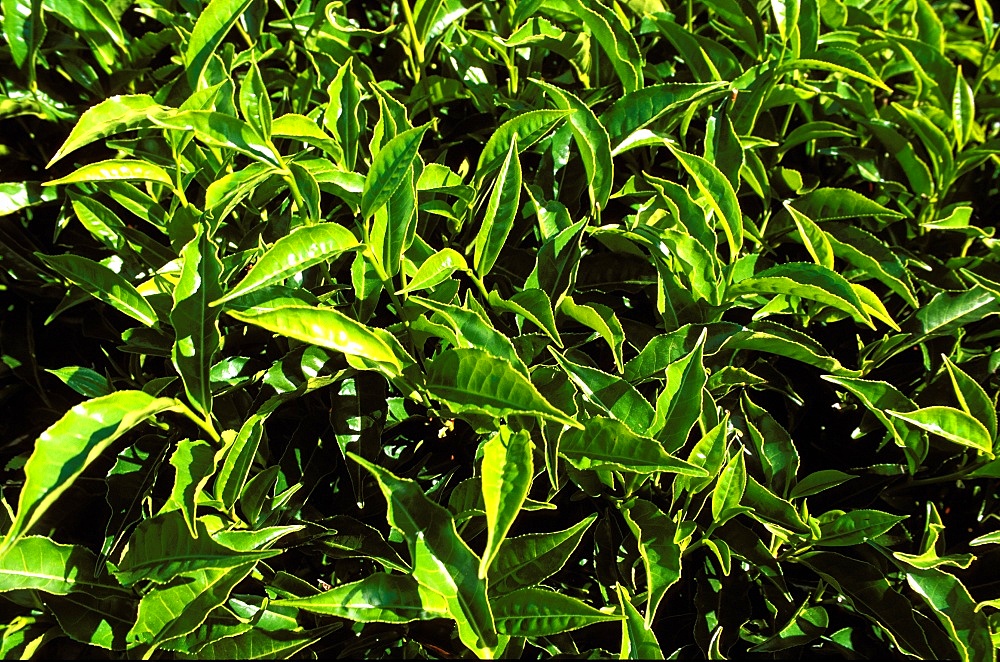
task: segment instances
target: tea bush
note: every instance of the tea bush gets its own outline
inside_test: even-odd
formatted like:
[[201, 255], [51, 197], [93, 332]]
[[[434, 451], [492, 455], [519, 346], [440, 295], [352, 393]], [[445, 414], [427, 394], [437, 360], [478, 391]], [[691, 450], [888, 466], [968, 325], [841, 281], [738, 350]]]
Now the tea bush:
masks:
[[0, 394], [4, 471], [0, 581], [4, 657], [164, 658], [411, 657], [995, 659], [1000, 633], [997, 562], [1000, 251], [992, 224], [1000, 197], [1000, 62], [991, 5], [934, 0], [565, 0], [340, 2], [323, 0], [3, 0], [0, 94]]

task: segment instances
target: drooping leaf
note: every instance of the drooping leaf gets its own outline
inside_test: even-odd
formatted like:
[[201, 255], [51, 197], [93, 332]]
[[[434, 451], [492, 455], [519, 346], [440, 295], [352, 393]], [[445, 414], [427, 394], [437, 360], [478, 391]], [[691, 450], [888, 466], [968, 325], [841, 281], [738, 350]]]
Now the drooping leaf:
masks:
[[212, 445], [207, 442], [186, 439], [179, 442], [169, 461], [174, 468], [174, 483], [169, 497], [161, 512], [179, 510], [192, 538], [197, 538], [199, 533], [196, 523], [198, 503], [202, 496], [203, 489], [216, 468], [216, 453]]
[[597, 210], [603, 209], [606, 205], [613, 186], [614, 172], [610, 138], [607, 131], [590, 108], [574, 94], [543, 81], [532, 79], [533, 83], [541, 87], [560, 109], [573, 111], [567, 120], [582, 158], [588, 179], [588, 188], [591, 204]]
[[966, 661], [984, 661], [994, 659], [995, 651], [990, 636], [990, 628], [985, 614], [977, 609], [976, 605], [967, 588], [955, 576], [935, 568], [911, 569], [906, 572], [907, 583], [931, 608], [947, 632], [961, 660]]
[[95, 297], [147, 326], [153, 326], [157, 324], [156, 312], [144, 297], [122, 276], [101, 264], [80, 256], [67, 254], [67, 255], [50, 256], [38, 255], [44, 262], [71, 282]]
[[667, 146], [691, 177], [714, 213], [725, 234], [729, 245], [731, 261], [736, 259], [743, 244], [743, 222], [739, 204], [731, 183], [718, 168], [701, 157], [684, 152], [671, 146]]
[[150, 417], [181, 404], [173, 398], [156, 398], [140, 391], [119, 391], [77, 405], [41, 434], [36, 441], [31, 455], [24, 466], [25, 480], [20, 492], [16, 515], [4, 539], [0, 553], [4, 552], [22, 537], [71, 485], [76, 478], [107, 448], [118, 438]]
[[562, 298], [558, 308], [560, 312], [589, 328], [595, 330], [605, 341], [611, 349], [618, 372], [623, 371], [622, 348], [625, 338], [623, 329], [613, 309], [601, 304], [577, 304], [571, 295]]

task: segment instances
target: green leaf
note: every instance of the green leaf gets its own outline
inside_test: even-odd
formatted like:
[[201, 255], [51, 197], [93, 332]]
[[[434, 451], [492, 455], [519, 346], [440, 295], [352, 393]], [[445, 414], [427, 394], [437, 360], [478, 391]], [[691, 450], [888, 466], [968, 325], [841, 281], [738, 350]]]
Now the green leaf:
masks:
[[338, 143], [319, 127], [313, 119], [299, 114], [289, 113], [274, 119], [271, 131], [274, 137], [296, 140], [319, 148], [335, 158], [341, 156], [341, 149]]
[[504, 539], [489, 569], [489, 589], [491, 596], [510, 592], [519, 588], [535, 586], [562, 568], [578, 545], [584, 533], [596, 519], [597, 515], [590, 515], [586, 519], [567, 529], [550, 533], [530, 534]]
[[60, 628], [70, 639], [83, 644], [108, 650], [123, 651], [127, 648], [127, 634], [136, 617], [137, 606], [136, 601], [116, 591], [100, 590], [95, 589], [89, 592], [74, 592], [64, 596], [47, 596], [45, 603], [46, 610], [53, 615]]
[[976, 610], [976, 603], [960, 580], [950, 574], [934, 568], [926, 569], [911, 569], [906, 572], [907, 583], [931, 608], [947, 632], [961, 660], [971, 662], [994, 660], [995, 652], [990, 635], [990, 625], [984, 613]]
[[263, 423], [266, 417], [260, 414], [255, 414], [245, 421], [232, 443], [225, 452], [225, 457], [222, 466], [216, 474], [214, 489], [214, 495], [223, 504], [226, 509], [231, 510], [242, 492], [247, 480], [253, 459], [256, 455], [263, 436]]
[[285, 306], [257, 313], [241, 312], [229, 310], [227, 314], [242, 322], [259, 326], [273, 332], [311, 344], [341, 352], [347, 355], [365, 357], [391, 368], [397, 374], [402, 368], [395, 353], [373, 330], [340, 312], [331, 308], [322, 308], [306, 306]]
[[969, 542], [970, 546], [990, 544], [1000, 544], [1000, 531], [990, 533], [976, 538]]
[[144, 94], [113, 96], [90, 108], [82, 114], [68, 137], [46, 166], [50, 167], [68, 154], [79, 148], [102, 138], [133, 129], [152, 126], [152, 118], [162, 117], [172, 111], [156, 103], [151, 96]]
[[158, 318], [153, 308], [131, 283], [104, 265], [77, 255], [69, 255], [49, 256], [38, 254], [41, 259], [54, 270], [93, 296], [147, 326], [155, 326]]
[[218, 247], [200, 223], [195, 229], [195, 236], [181, 250], [182, 267], [180, 277], [173, 291], [174, 304], [170, 317], [176, 337], [171, 353], [173, 363], [181, 377], [188, 397], [193, 406], [206, 418], [211, 417], [212, 397], [210, 370], [216, 354], [222, 347], [222, 337], [218, 323], [219, 311], [211, 309], [209, 303], [222, 295], [221, 281], [223, 266], [218, 256]]
[[804, 333], [768, 320], [756, 320], [747, 327], [745, 332], [737, 333], [727, 344], [727, 349], [742, 349], [766, 352], [795, 359], [834, 373], [861, 374], [856, 371], [849, 370], [843, 367], [839, 361], [828, 355], [826, 351], [820, 344]]
[[402, 269], [402, 256], [414, 240], [417, 219], [416, 208], [417, 194], [414, 181], [419, 177], [416, 171], [421, 165], [418, 157], [404, 173], [403, 180], [385, 205], [375, 213], [369, 235], [369, 245], [371, 251], [389, 277], [395, 276]]
[[19, 539], [0, 556], [0, 592], [19, 590], [35, 590], [54, 595], [65, 595], [75, 591], [92, 591], [101, 584], [94, 577], [97, 560], [91, 551], [83, 546], [60, 544], [42, 536], [27, 536]]
[[140, 602], [138, 616], [127, 637], [132, 646], [146, 645], [155, 648], [162, 642], [188, 634], [198, 628], [205, 620], [211, 611], [226, 603], [233, 588], [247, 577], [256, 565], [256, 560], [231, 568], [208, 568], [192, 571], [178, 577], [167, 584], [156, 586], [144, 594]]
[[741, 210], [731, 183], [717, 167], [701, 157], [684, 152], [672, 146], [667, 146], [691, 177], [720, 224], [727, 238], [730, 251], [730, 260], [734, 261], [738, 256], [743, 243], [743, 223]]
[[610, 307], [598, 303], [588, 304], [577, 304], [572, 296], [563, 297], [558, 307], [559, 312], [594, 330], [605, 340], [612, 352], [618, 372], [623, 372], [623, 365], [622, 348], [625, 338], [621, 324], [614, 312]]
[[251, 60], [250, 67], [240, 86], [239, 97], [240, 109], [245, 120], [253, 126], [265, 140], [270, 139], [272, 131], [273, 112], [269, 94], [258, 67], [256, 61]]
[[88, 398], [94, 398], [112, 393], [114, 389], [110, 381], [104, 376], [89, 368], [74, 366], [57, 369], [46, 369], [46, 371], [56, 376], [68, 386], [78, 393]]
[[457, 533], [454, 520], [448, 511], [427, 498], [415, 481], [401, 478], [352, 454], [348, 455], [369, 471], [377, 480], [388, 505], [388, 520], [391, 526], [400, 532], [409, 545], [414, 565], [413, 577], [425, 588], [444, 597], [451, 615], [458, 623], [460, 637], [465, 645], [474, 651], [497, 646], [498, 640], [490, 603], [487, 599], [485, 582], [478, 578], [479, 559]]
[[832, 488], [858, 477], [854, 475], [845, 473], [838, 470], [820, 470], [805, 476], [802, 480], [797, 481], [790, 494], [788, 499], [795, 499], [813, 495]]
[[502, 299], [495, 291], [491, 291], [488, 296], [488, 302], [493, 308], [518, 314], [530, 321], [539, 328], [561, 348], [563, 345], [555, 321], [550, 300], [541, 289], [533, 288], [528, 288], [514, 294], [507, 300]]
[[300, 227], [277, 240], [257, 261], [243, 279], [223, 296], [211, 302], [212, 307], [267, 286], [275, 284], [313, 266], [333, 260], [346, 251], [356, 250], [360, 245], [354, 235], [344, 227], [333, 223], [325, 223], [316, 225]]
[[947, 356], [942, 355], [946, 369], [949, 375], [956, 396], [963, 411], [976, 419], [985, 426], [991, 439], [995, 439], [997, 435], [997, 412], [993, 402], [979, 383], [955, 364]]
[[860, 509], [836, 515], [832, 520], [821, 516], [820, 531], [821, 537], [813, 543], [820, 546], [851, 546], [865, 543], [887, 532], [898, 523], [907, 518], [907, 516], [898, 516], [876, 510]]
[[891, 93], [893, 91], [879, 77], [872, 67], [862, 55], [848, 49], [831, 46], [826, 46], [821, 50], [815, 53], [810, 58], [790, 59], [779, 65], [778, 71], [781, 72], [798, 69], [813, 69], [835, 73], [859, 80]]
[[58, 191], [48, 187], [44, 187], [42, 183], [35, 181], [9, 182], [0, 183], [0, 217], [13, 214], [23, 209], [59, 199]]
[[187, 80], [191, 89], [196, 91], [201, 87], [202, 77], [209, 60], [238, 19], [251, 6], [252, 0], [211, 0], [198, 17], [184, 53], [186, 68]]
[[538, 79], [530, 79], [533, 83], [541, 87], [560, 109], [574, 111], [567, 119], [582, 158], [588, 181], [588, 191], [592, 207], [598, 211], [605, 208], [613, 186], [614, 174], [610, 137], [592, 110], [574, 94]]
[[919, 305], [913, 292], [909, 274], [897, 254], [890, 249], [888, 245], [862, 229], [841, 223], [827, 223], [825, 227], [825, 235], [836, 257], [843, 259], [883, 283], [905, 300], [907, 304], [916, 309]]
[[205, 485], [216, 469], [216, 453], [212, 445], [203, 441], [193, 441], [186, 439], [179, 442], [169, 462], [175, 468], [175, 478], [171, 493], [161, 512], [178, 509], [181, 513], [192, 538], [198, 538], [198, 531], [195, 524], [197, 516], [196, 508], [201, 496]]
[[727, 82], [717, 81], [706, 83], [676, 83], [672, 82], [646, 86], [626, 94], [612, 104], [600, 117], [601, 122], [608, 132], [611, 144], [617, 149], [630, 135], [671, 112], [682, 108], [687, 109], [698, 103], [707, 102], [716, 95], [723, 96]]
[[690, 352], [668, 365], [666, 369], [666, 384], [658, 396], [656, 404], [656, 416], [651, 430], [669, 452], [676, 452], [684, 445], [694, 424], [701, 415], [702, 405], [702, 393], [707, 381], [707, 375], [703, 363], [704, 345], [708, 330], [704, 330], [700, 336], [695, 346]]
[[727, 413], [717, 425], [704, 434], [692, 449], [687, 461], [692, 465], [702, 467], [708, 472], [707, 476], [698, 478], [689, 476], [679, 476], [674, 479], [673, 488], [674, 502], [682, 492], [687, 491], [694, 495], [709, 485], [722, 469], [726, 461], [726, 438], [729, 427], [729, 417]]
[[572, 429], [563, 433], [559, 445], [559, 453], [578, 469], [593, 469], [610, 468], [628, 472], [649, 474], [663, 472], [700, 477], [707, 475], [707, 471], [671, 455], [654, 439], [635, 434], [619, 421], [602, 417], [595, 417], [585, 421], [581, 429]]
[[555, 128], [558, 123], [569, 116], [570, 111], [554, 110], [535, 110], [523, 113], [499, 126], [484, 146], [479, 158], [475, 173], [475, 187], [479, 188], [488, 175], [501, 166], [508, 154], [510, 145], [516, 143], [520, 153], [533, 145]]
[[364, 111], [361, 105], [361, 97], [363, 89], [354, 70], [353, 58], [349, 57], [339, 69], [336, 76], [327, 89], [330, 100], [325, 109], [323, 117], [324, 126], [336, 135], [343, 154], [342, 165], [346, 170], [351, 171], [355, 168], [360, 141]]
[[100, 454], [122, 435], [150, 417], [181, 404], [171, 398], [156, 398], [140, 391], [121, 391], [90, 400], [75, 406], [39, 436], [34, 445], [34, 450], [24, 466], [25, 480], [20, 492], [17, 512], [0, 549], [2, 554], [22, 537]]
[[72, 173], [61, 178], [44, 183], [44, 186], [52, 186], [77, 183], [114, 181], [126, 181], [135, 180], [155, 182], [171, 186], [173, 182], [167, 172], [159, 166], [146, 161], [133, 159], [111, 159], [83, 166]]
[[595, 405], [610, 417], [622, 422], [637, 434], [643, 434], [650, 429], [655, 418], [655, 411], [646, 399], [629, 383], [612, 375], [584, 365], [573, 363], [557, 352], [550, 349], [552, 354], [586, 401]]
[[195, 524], [199, 535], [192, 537], [189, 525], [181, 512], [174, 510], [140, 522], [130, 538], [127, 549], [114, 575], [126, 588], [142, 580], [148, 580], [158, 584], [166, 584], [180, 575], [202, 569], [228, 569], [251, 561], [265, 559], [279, 554], [281, 550], [238, 552], [219, 543], [210, 536], [204, 522], [200, 520]]
[[619, 78], [626, 93], [633, 92], [643, 87], [643, 57], [632, 34], [623, 23], [621, 17], [614, 11], [600, 3], [585, 3], [581, 0], [563, 0], [560, 4], [564, 4], [573, 15], [582, 20], [607, 56]]
[[447, 616], [447, 603], [440, 595], [422, 586], [410, 575], [393, 575], [382, 573], [375, 573], [362, 580], [341, 585], [313, 596], [302, 598], [272, 600], [270, 605], [293, 607], [314, 613], [342, 618], [361, 623], [405, 623], [417, 620], [427, 620]]
[[[269, 143], [262, 138], [251, 125], [225, 113], [205, 110], [184, 110], [162, 117], [155, 118], [155, 124], [163, 128], [186, 133], [191, 133], [207, 145], [234, 150], [255, 160], [278, 168], [282, 167], [281, 159], [273, 150]], [[217, 3], [227, 0], [212, 0]]]
[[454, 272], [460, 270], [465, 271], [468, 267], [465, 258], [452, 248], [444, 248], [425, 259], [405, 287], [396, 293], [401, 294], [427, 289], [431, 289], [450, 278]]
[[12, 57], [17, 68], [22, 68], [27, 61], [29, 68], [31, 82], [34, 86], [34, 77], [35, 67], [34, 56], [45, 36], [46, 31], [42, 13], [42, 0], [3, 0], [2, 7], [4, 17], [3, 26], [4, 36]]
[[577, 599], [543, 588], [524, 588], [491, 600], [499, 633], [511, 636], [538, 637], [555, 635], [597, 623], [622, 620], [622, 616], [614, 615], [596, 609]]
[[728, 297], [738, 297], [748, 293], [761, 294], [779, 294], [795, 296], [819, 302], [847, 313], [860, 322], [870, 327], [875, 328], [858, 295], [849, 282], [844, 277], [825, 267], [818, 265], [794, 262], [778, 265], [765, 270], [730, 287], [727, 293]]
[[652, 503], [642, 499], [635, 499], [622, 507], [622, 514], [636, 540], [646, 573], [647, 601], [645, 627], [650, 628], [655, 617], [656, 610], [669, 588], [681, 578], [681, 558], [682, 548], [675, 540], [677, 524]]
[[993, 438], [985, 426], [980, 421], [963, 411], [945, 406], [931, 406], [904, 413], [891, 411], [885, 413], [927, 431], [937, 435], [953, 443], [981, 451], [991, 458], [993, 457]]
[[890, 210], [883, 206], [856, 192], [848, 189], [822, 187], [800, 196], [789, 204], [816, 222], [843, 219], [865, 217], [881, 217], [902, 218], [903, 214]]
[[487, 522], [487, 543], [479, 567], [479, 578], [486, 579], [489, 569], [515, 518], [522, 508], [530, 488], [533, 476], [533, 444], [527, 431], [521, 430], [513, 433], [502, 424], [499, 431], [483, 445], [482, 476], [482, 490]]
[[510, 233], [517, 212], [522, 181], [516, 136], [515, 136], [495, 180], [488, 202], [483, 221], [475, 240], [474, 257], [474, 265], [481, 278], [485, 278], [494, 265]]
[[509, 361], [494, 356], [480, 349], [448, 349], [433, 359], [428, 367], [427, 388], [430, 393], [444, 402], [456, 413], [467, 412], [485, 414], [496, 418], [516, 414], [534, 415], [575, 428], [582, 428], [581, 424], [553, 406], [543, 397], [527, 378], [517, 371]]
[[802, 534], [810, 532], [810, 527], [805, 523], [800, 515], [790, 502], [777, 496], [772, 490], [758, 482], [753, 475], [748, 474], [741, 504], [750, 509], [752, 516], [762, 521], [776, 524], [790, 531]]
[[728, 462], [719, 476], [716, 487], [713, 491], [711, 507], [713, 520], [720, 524], [739, 512], [739, 505], [743, 497], [747, 482], [747, 478], [744, 455], [738, 451]]
[[626, 617], [622, 624], [622, 646], [619, 659], [626, 660], [663, 660], [664, 656], [657, 640], [651, 629], [647, 627], [643, 617], [633, 605], [625, 588], [619, 584], [617, 588], [619, 599]]
[[834, 251], [830, 241], [825, 232], [811, 219], [794, 208], [789, 202], [785, 201], [784, 206], [791, 216], [798, 231], [800, 239], [816, 263], [828, 269], [834, 270]]
[[361, 201], [361, 213], [364, 218], [370, 218], [385, 205], [404, 181], [413, 163], [417, 159], [420, 143], [430, 125], [424, 125], [403, 132], [391, 139], [374, 157], [371, 168], [366, 176]]
[[917, 409], [916, 405], [893, 386], [885, 382], [844, 377], [822, 376], [825, 380], [840, 385], [857, 397], [862, 403], [887, 429], [893, 436], [897, 445], [905, 449], [911, 473], [915, 473], [927, 454], [926, 440], [920, 432], [908, 426], [900, 419], [889, 415], [889, 410], [900, 412], [908, 412]]
[[527, 366], [523, 362], [509, 338], [500, 332], [482, 315], [477, 312], [463, 307], [441, 303], [421, 297], [410, 297], [410, 301], [435, 312], [434, 321], [443, 320], [455, 335], [450, 341], [457, 341], [458, 346], [464, 348], [488, 348], [489, 353], [498, 358], [506, 360], [525, 377], [529, 375]]
[[956, 68], [956, 76], [952, 98], [951, 111], [952, 131], [955, 138], [955, 145], [958, 151], [962, 150], [971, 137], [975, 123], [975, 102], [973, 90], [962, 74], [962, 67], [959, 63]]

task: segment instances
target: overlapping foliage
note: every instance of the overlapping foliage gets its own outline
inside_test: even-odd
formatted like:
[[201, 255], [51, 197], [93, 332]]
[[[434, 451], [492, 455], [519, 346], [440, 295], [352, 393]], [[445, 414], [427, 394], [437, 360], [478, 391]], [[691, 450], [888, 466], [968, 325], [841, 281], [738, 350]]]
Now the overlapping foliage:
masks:
[[4, 656], [255, 658], [307, 656], [706, 658], [835, 657], [994, 660], [1000, 628], [995, 576], [997, 532], [1000, 261], [992, 224], [1000, 189], [997, 25], [986, 1], [881, 0], [620, 0], [330, 2], [321, 0], [3, 0], [0, 220], [2, 442], [6, 456], [0, 569]]

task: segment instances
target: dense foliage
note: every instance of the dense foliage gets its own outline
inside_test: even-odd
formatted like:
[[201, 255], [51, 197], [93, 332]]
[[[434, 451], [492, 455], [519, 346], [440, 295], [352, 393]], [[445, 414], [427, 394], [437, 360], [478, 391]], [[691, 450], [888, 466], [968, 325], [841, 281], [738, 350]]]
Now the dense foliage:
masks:
[[929, 0], [568, 0], [338, 2], [322, 0], [2, 0], [4, 42], [0, 51], [0, 440], [4, 449], [0, 605], [4, 657], [206, 658], [363, 657], [888, 658], [994, 660], [1000, 642], [998, 441], [1000, 250], [992, 225], [1000, 198], [1000, 65], [990, 4]]

